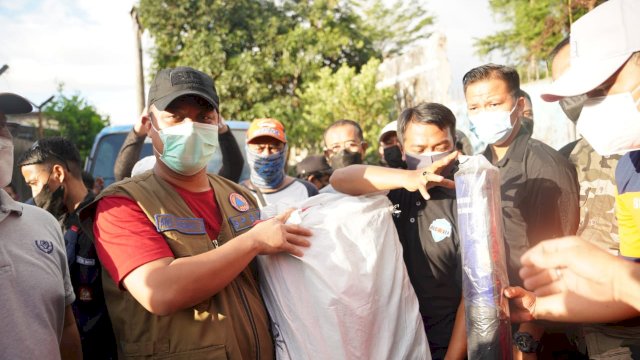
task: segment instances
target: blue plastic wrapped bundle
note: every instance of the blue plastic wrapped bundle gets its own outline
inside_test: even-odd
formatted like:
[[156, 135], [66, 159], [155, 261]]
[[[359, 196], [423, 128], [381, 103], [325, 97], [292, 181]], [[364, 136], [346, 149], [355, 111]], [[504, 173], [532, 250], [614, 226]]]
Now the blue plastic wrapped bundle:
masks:
[[463, 277], [462, 281], [465, 307], [469, 359], [512, 359], [511, 334], [508, 303], [502, 294], [508, 282], [503, 236], [499, 170], [488, 162], [483, 155], [461, 157], [459, 169], [455, 176], [458, 217], [458, 230], [460, 235], [462, 259]]

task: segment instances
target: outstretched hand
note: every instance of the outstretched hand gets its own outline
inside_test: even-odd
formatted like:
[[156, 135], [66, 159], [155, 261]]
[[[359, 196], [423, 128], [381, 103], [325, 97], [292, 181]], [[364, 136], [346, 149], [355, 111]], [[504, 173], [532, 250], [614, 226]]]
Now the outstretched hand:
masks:
[[459, 154], [456, 150], [447, 156], [435, 162], [430, 167], [413, 170], [411, 174], [408, 178], [404, 187], [408, 191], [413, 192], [419, 190], [422, 196], [425, 200], [431, 199], [428, 190], [433, 187], [439, 186], [451, 189], [455, 188], [455, 182], [440, 175], [439, 175], [450, 163], [456, 160]]

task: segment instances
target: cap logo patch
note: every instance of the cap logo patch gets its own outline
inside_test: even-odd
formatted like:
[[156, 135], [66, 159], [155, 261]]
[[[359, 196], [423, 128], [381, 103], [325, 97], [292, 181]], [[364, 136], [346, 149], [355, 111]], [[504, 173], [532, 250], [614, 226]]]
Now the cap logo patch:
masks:
[[171, 86], [189, 84], [194, 84], [204, 86], [204, 84], [201, 78], [197, 73], [193, 71], [184, 70], [182, 71], [172, 71], [170, 75]]
[[439, 242], [452, 235], [451, 234], [452, 228], [451, 223], [444, 219], [437, 219], [433, 221], [429, 227], [429, 229], [435, 242]]
[[165, 231], [174, 230], [187, 235], [201, 235], [206, 234], [206, 232], [203, 218], [179, 218], [174, 215], [168, 214], [156, 214], [154, 216], [157, 231], [161, 233]]
[[51, 254], [53, 250], [53, 244], [51, 241], [45, 240], [35, 240], [35, 244], [38, 249], [47, 254]]
[[237, 193], [231, 193], [229, 197], [229, 201], [232, 207], [237, 210], [241, 212], [245, 212], [249, 210], [250, 207], [248, 202], [245, 197]]

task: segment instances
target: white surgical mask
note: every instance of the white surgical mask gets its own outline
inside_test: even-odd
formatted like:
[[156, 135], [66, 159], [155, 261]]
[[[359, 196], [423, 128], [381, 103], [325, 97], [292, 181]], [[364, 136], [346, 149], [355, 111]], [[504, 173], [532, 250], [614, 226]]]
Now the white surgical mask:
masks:
[[210, 159], [219, 148], [218, 135], [218, 127], [215, 125], [190, 122], [183, 122], [183, 123], [160, 130], [155, 129], [163, 143], [163, 151], [160, 156], [160, 160], [171, 169], [180, 174], [190, 176], [205, 168]]
[[472, 126], [470, 130], [474, 133], [479, 140], [488, 144], [493, 144], [501, 142], [508, 138], [512, 131], [513, 127], [511, 120], [511, 115], [517, 106], [517, 102], [515, 107], [510, 111], [498, 110], [500, 111], [485, 111], [472, 115], [468, 116]]
[[638, 91], [640, 87], [630, 92], [594, 98], [586, 100], [577, 123], [577, 129], [595, 150], [599, 154], [605, 156], [615, 154], [623, 154], [627, 152], [640, 149], [640, 113], [637, 108], [640, 102], [633, 99], [632, 93]]
[[3, 188], [11, 183], [13, 167], [13, 148], [14, 150], [12, 139], [0, 135], [0, 188]]

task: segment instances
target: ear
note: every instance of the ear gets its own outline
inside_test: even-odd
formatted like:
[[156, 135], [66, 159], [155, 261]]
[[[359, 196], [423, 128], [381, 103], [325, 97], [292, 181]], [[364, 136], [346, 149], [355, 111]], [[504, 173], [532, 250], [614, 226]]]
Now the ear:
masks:
[[52, 167], [51, 175], [54, 179], [60, 183], [63, 183], [66, 177], [66, 168], [62, 165], [58, 164], [54, 164]]
[[367, 148], [368, 150], [368, 146], [369, 144], [365, 141], [363, 141], [361, 147], [362, 145], [363, 153], [363, 154], [366, 153]]
[[145, 113], [143, 113], [140, 118], [142, 125], [146, 130], [147, 135], [148, 134], [152, 127], [151, 120], [151, 113], [149, 112]]

